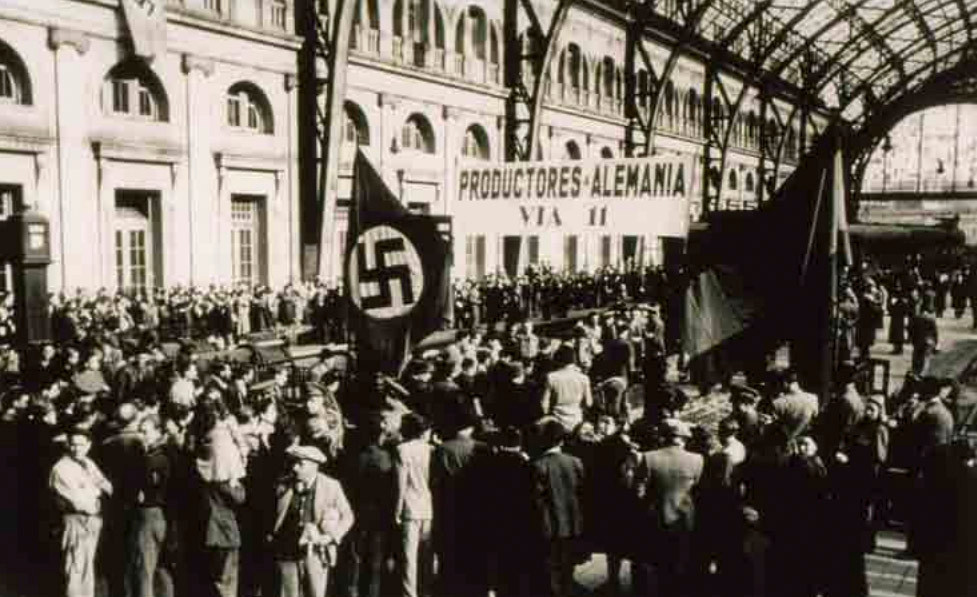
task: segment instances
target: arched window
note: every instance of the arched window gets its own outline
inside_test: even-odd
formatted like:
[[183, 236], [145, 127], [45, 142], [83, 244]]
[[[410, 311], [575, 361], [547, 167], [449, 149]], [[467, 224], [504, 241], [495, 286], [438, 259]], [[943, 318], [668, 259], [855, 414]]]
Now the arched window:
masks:
[[737, 177], [735, 170], [730, 170], [728, 180], [728, 188], [733, 191], [737, 190], [738, 186], [738, 182]]
[[230, 127], [262, 134], [273, 134], [274, 130], [273, 117], [270, 104], [259, 88], [250, 82], [239, 82], [229, 88], [227, 94], [227, 102], [226, 123]]
[[753, 146], [756, 144], [757, 136], [757, 120], [755, 112], [751, 110], [747, 115], [747, 127], [746, 136], [748, 145]]
[[699, 102], [698, 95], [695, 89], [690, 89], [687, 97], [686, 118], [687, 126], [694, 130], [698, 125], [698, 110]]
[[488, 25], [485, 13], [482, 9], [476, 6], [469, 6], [459, 19], [456, 28], [456, 44], [455, 51], [460, 55], [469, 55], [469, 47], [474, 53], [474, 58], [485, 60], [488, 41]]
[[32, 90], [27, 70], [21, 58], [11, 47], [0, 41], [0, 103], [27, 105], [32, 104]]
[[478, 125], [470, 125], [466, 131], [462, 147], [462, 155], [467, 158], [481, 160], [488, 160], [490, 157], [488, 139], [487, 135], [482, 127]]
[[600, 154], [602, 159], [613, 159], [614, 157], [613, 150], [609, 147], [605, 146], [601, 149]]
[[749, 193], [754, 192], [754, 180], [752, 172], [747, 172], [745, 179], [745, 191]]
[[495, 65], [499, 64], [500, 57], [498, 37], [494, 26], [490, 28], [490, 62]]
[[431, 154], [435, 153], [435, 144], [433, 131], [429, 122], [423, 115], [414, 113], [404, 123], [401, 133], [401, 143], [404, 150], [421, 152]]
[[346, 101], [344, 104], [344, 119], [342, 139], [343, 143], [352, 144], [359, 146], [370, 146], [370, 139], [369, 126], [366, 118], [362, 110], [354, 102]]
[[574, 160], [580, 160], [582, 155], [579, 147], [575, 141], [569, 139], [565, 145], [564, 155], [565, 159]]
[[605, 56], [602, 62], [603, 89], [601, 91], [605, 97], [612, 98], [615, 96], [615, 67], [613, 57]]
[[110, 70], [105, 78], [102, 91], [102, 110], [107, 114], [153, 121], [168, 121], [168, 104], [165, 92], [158, 78], [142, 61], [130, 60], [117, 65]]
[[568, 63], [566, 66], [568, 71], [570, 85], [574, 88], [580, 88], [583, 83], [585, 86], [585, 66], [579, 46], [572, 43], [568, 45], [566, 52]]

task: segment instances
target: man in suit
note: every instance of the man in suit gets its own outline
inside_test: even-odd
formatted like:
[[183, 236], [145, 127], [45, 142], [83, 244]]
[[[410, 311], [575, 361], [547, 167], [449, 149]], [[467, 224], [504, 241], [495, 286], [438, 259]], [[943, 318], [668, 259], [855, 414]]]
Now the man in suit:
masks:
[[562, 452], [562, 446], [566, 432], [561, 422], [550, 417], [539, 425], [539, 444], [543, 452], [532, 464], [532, 499], [539, 550], [544, 568], [536, 575], [537, 589], [534, 593], [554, 597], [568, 597], [572, 592], [577, 543], [583, 531], [583, 515], [584, 467], [580, 459]]
[[293, 446], [285, 452], [291, 460], [293, 476], [278, 486], [275, 521], [269, 538], [275, 558], [277, 594], [281, 597], [325, 597], [329, 568], [335, 565], [338, 545], [353, 524], [354, 515], [339, 482], [319, 472], [319, 468], [327, 462], [326, 456], [318, 448], [311, 446]]
[[543, 413], [554, 416], [563, 425], [566, 431], [571, 431], [584, 420], [584, 409], [589, 409], [593, 402], [589, 378], [577, 368], [574, 362], [574, 348], [562, 344], [554, 354], [556, 369], [547, 375], [542, 400]]
[[431, 526], [434, 512], [429, 482], [433, 447], [430, 443], [430, 429], [426, 419], [414, 413], [408, 413], [403, 416], [400, 430], [404, 441], [396, 447], [395, 466], [397, 478], [397, 495], [395, 509], [395, 519], [400, 531], [400, 560], [401, 594], [405, 597], [415, 597], [428, 594], [433, 576], [433, 553], [431, 547]]
[[938, 344], [938, 330], [936, 320], [931, 310], [927, 308], [922, 308], [919, 313], [911, 318], [908, 331], [911, 344], [913, 348], [911, 364], [911, 370], [916, 373], [922, 373], [930, 355], [934, 353]]
[[703, 471], [704, 461], [702, 456], [685, 450], [685, 443], [692, 435], [690, 426], [677, 419], [665, 419], [662, 432], [666, 445], [662, 448], [646, 452], [640, 456], [635, 474], [635, 481], [639, 497], [643, 499], [651, 516], [652, 529], [658, 536], [649, 559], [656, 570], [659, 585], [657, 595], [672, 597], [684, 595], [689, 589], [688, 575], [690, 567], [691, 540], [694, 528], [694, 502], [691, 494]]
[[819, 402], [817, 396], [802, 390], [796, 372], [789, 371], [784, 374], [783, 384], [784, 388], [783, 394], [774, 400], [772, 406], [774, 418], [782, 428], [788, 440], [792, 440], [807, 432], [812, 422], [819, 412]]

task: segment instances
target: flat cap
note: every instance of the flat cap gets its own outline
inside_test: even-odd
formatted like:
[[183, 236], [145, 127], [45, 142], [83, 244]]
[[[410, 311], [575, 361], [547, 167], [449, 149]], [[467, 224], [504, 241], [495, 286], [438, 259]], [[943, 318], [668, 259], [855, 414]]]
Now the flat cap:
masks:
[[303, 460], [307, 460], [315, 462], [321, 465], [326, 463], [327, 459], [320, 449], [314, 446], [292, 446], [286, 450], [286, 454], [294, 459]]

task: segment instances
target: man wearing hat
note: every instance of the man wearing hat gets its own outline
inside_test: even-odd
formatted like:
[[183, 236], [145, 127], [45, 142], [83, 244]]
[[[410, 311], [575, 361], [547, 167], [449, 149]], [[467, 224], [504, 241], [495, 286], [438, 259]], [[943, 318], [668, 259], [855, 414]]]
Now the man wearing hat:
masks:
[[643, 500], [650, 515], [652, 537], [648, 537], [650, 562], [655, 568], [659, 586], [657, 594], [667, 597], [684, 595], [690, 589], [687, 577], [690, 567], [691, 542], [694, 526], [694, 505], [691, 493], [698, 482], [704, 467], [703, 456], [685, 450], [685, 444], [692, 435], [690, 425], [677, 419], [671, 418], [664, 421], [662, 433], [666, 446], [640, 454], [635, 475], [635, 481], [639, 497]]
[[281, 597], [325, 597], [329, 568], [335, 565], [338, 545], [353, 524], [354, 515], [339, 482], [320, 472], [320, 467], [326, 463], [326, 457], [319, 449], [312, 446], [292, 446], [286, 453], [291, 461], [292, 476], [276, 488], [276, 510], [274, 523], [269, 539], [275, 560], [277, 594]]

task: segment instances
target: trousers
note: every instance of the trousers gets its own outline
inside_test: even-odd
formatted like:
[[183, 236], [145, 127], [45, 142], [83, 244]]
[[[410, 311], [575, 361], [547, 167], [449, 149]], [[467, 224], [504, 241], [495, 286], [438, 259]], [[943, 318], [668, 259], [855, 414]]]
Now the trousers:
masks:
[[400, 531], [401, 546], [400, 571], [402, 593], [403, 597], [414, 597], [429, 594], [433, 577], [433, 548], [431, 542], [431, 520], [407, 520], [402, 523]]
[[82, 514], [64, 514], [62, 521], [61, 547], [65, 592], [66, 597], [95, 597], [95, 557], [102, 525], [101, 517]]
[[328, 578], [328, 569], [319, 557], [313, 554], [300, 560], [276, 560], [277, 592], [278, 597], [325, 597]]
[[[162, 551], [167, 531], [167, 524], [162, 507], [136, 508], [128, 534], [126, 554], [126, 572], [128, 579], [126, 586], [128, 593], [133, 597], [169, 597], [172, 592], [172, 584], [169, 580], [169, 575], [159, 564], [160, 555]], [[161, 579], [161, 586], [166, 588], [167, 594], [156, 595], [154, 591], [154, 579], [159, 575], [166, 575], [166, 579]]]

